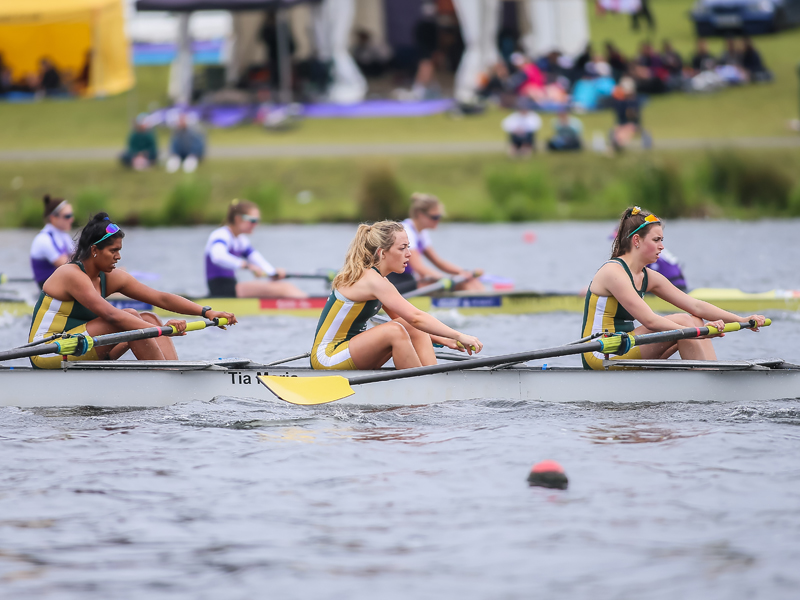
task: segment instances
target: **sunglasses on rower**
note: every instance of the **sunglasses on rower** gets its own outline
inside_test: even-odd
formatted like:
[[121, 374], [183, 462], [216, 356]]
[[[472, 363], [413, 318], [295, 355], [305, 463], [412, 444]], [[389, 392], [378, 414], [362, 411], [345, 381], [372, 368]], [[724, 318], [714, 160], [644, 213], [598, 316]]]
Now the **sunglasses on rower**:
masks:
[[259, 219], [250, 215], [246, 214], [241, 214], [243, 215], [240, 215], [243, 221], [255, 224], [259, 222]]
[[91, 245], [96, 245], [102, 242], [111, 236], [120, 231], [120, 227], [114, 223], [110, 223], [106, 228], [106, 231], [105, 235]]
[[428, 218], [434, 221], [438, 221], [442, 218], [442, 214], [434, 214], [432, 215], [428, 213], [425, 213]]

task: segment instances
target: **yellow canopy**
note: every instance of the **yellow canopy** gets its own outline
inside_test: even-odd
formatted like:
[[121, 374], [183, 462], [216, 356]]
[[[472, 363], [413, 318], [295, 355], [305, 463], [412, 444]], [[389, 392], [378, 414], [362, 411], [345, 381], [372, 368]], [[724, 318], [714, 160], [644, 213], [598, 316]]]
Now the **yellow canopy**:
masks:
[[135, 84], [129, 56], [129, 46], [124, 29], [123, 0], [18, 0], [0, 2], [0, 52], [4, 64], [11, 69], [14, 81], [38, 73], [40, 58], [50, 58], [60, 72], [77, 77], [83, 70], [90, 55], [89, 86], [84, 92], [88, 97], [116, 94], [130, 89]]

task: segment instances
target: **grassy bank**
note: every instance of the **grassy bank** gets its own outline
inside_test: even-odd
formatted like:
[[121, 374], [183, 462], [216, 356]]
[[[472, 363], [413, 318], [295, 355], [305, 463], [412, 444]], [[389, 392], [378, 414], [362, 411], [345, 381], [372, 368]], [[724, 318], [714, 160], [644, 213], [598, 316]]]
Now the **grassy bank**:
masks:
[[[645, 111], [645, 123], [657, 139], [755, 137], [792, 135], [786, 128], [786, 121], [798, 115], [797, 49], [800, 45], [800, 30], [796, 29], [781, 34], [760, 37], [755, 40], [767, 64], [777, 76], [773, 83], [725, 90], [721, 92], [702, 96], [679, 94], [652, 98]], [[92, 100], [45, 101], [29, 104], [8, 104], [0, 106], [0, 145], [3, 149], [97, 147], [122, 147], [132, 117], [139, 112], [167, 104], [166, 92], [168, 71], [166, 67], [142, 67], [136, 69], [137, 85], [135, 90], [117, 97]], [[456, 120], [445, 115], [402, 119], [309, 119], [297, 130], [284, 133], [269, 133], [254, 125], [209, 131], [209, 144], [216, 145], [342, 144], [364, 142], [403, 142], [489, 140], [502, 139], [499, 128], [500, 110], [489, 110], [484, 114]], [[688, 60], [694, 45], [693, 29], [687, 15], [693, 0], [651, 0], [658, 25], [656, 33], [630, 31], [628, 16], [610, 15], [600, 18], [591, 11], [591, 32], [596, 51], [601, 51], [604, 40], [613, 39], [628, 56], [635, 52], [641, 39], [649, 38], [658, 43], [667, 37]], [[612, 114], [606, 112], [582, 116], [588, 135], [595, 131], [607, 131], [612, 121]], [[710, 43], [711, 52], [719, 53], [723, 45], [719, 39]]]
[[587, 153], [567, 156], [543, 155], [518, 163], [501, 156], [405, 157], [390, 161], [347, 158], [261, 161], [213, 161], [203, 165], [194, 175], [168, 174], [160, 170], [136, 173], [105, 163], [53, 163], [44, 168], [37, 164], [0, 164], [0, 181], [14, 184], [0, 196], [0, 222], [6, 227], [39, 225], [43, 193], [64, 195], [75, 203], [78, 217], [84, 220], [91, 211], [107, 210], [119, 221], [152, 225], [211, 223], [221, 220], [227, 201], [238, 196], [258, 201], [267, 220], [289, 222], [354, 221], [375, 216], [402, 217], [405, 211], [405, 200], [412, 191], [426, 191], [441, 196], [452, 219], [475, 221], [614, 218], [627, 204], [638, 203], [666, 217], [697, 216], [748, 218], [800, 215], [800, 149], [751, 152], [660, 152], [629, 154], [613, 158]]

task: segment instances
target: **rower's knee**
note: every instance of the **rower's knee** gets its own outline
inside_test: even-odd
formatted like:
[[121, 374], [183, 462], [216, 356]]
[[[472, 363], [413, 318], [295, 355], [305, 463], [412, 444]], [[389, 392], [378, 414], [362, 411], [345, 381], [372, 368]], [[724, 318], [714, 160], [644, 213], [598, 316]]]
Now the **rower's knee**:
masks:
[[679, 313], [666, 317], [671, 320], [681, 325], [688, 327], [701, 327], [705, 324], [702, 319], [686, 313]]
[[392, 345], [408, 343], [412, 340], [409, 333], [403, 325], [396, 321], [392, 321], [386, 324], [391, 326], [387, 328]]
[[159, 318], [153, 313], [145, 311], [146, 312], [136, 313], [140, 318], [148, 322], [161, 327], [162, 324]]

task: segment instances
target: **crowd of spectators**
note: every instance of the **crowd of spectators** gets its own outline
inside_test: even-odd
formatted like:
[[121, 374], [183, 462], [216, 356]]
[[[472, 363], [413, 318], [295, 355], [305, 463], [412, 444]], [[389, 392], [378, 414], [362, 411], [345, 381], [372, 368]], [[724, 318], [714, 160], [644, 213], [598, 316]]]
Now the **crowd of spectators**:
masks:
[[37, 71], [25, 73], [16, 77], [5, 61], [0, 52], [0, 98], [19, 97], [29, 97], [34, 98], [79, 95], [85, 92], [89, 85], [91, 62], [91, 52], [87, 52], [85, 62], [78, 73], [68, 70], [61, 70], [50, 57], [42, 57], [39, 62]]
[[568, 106], [578, 112], [610, 107], [613, 90], [624, 76], [632, 77], [638, 93], [648, 95], [682, 91], [705, 91], [723, 86], [769, 81], [773, 76], [765, 65], [760, 54], [749, 38], [731, 38], [727, 40], [724, 51], [717, 57], [710, 53], [705, 40], [701, 38], [691, 58], [686, 61], [668, 40], [664, 40], [659, 51], [648, 41], [642, 41], [637, 56], [627, 57], [610, 41], [606, 42], [603, 53], [596, 53], [590, 43], [578, 58], [573, 59], [555, 51], [533, 60], [521, 52], [512, 53], [508, 61], [501, 61], [484, 74], [478, 94], [481, 99], [494, 99], [503, 106], [514, 107], [518, 97], [530, 98], [541, 110], [554, 112]]
[[[596, 53], [590, 43], [575, 60], [556, 51], [532, 60], [518, 50], [496, 64], [484, 74], [478, 94], [483, 101], [493, 101], [505, 107], [518, 109], [513, 115], [519, 115], [521, 100], [525, 103], [525, 120], [514, 116], [509, 123], [531, 122], [530, 111], [560, 113], [561, 122], [554, 123], [555, 138], [547, 146], [552, 150], [577, 150], [583, 147], [579, 121], [570, 118], [570, 112], [579, 113], [601, 109], [612, 109], [617, 121], [609, 136], [611, 147], [620, 151], [636, 136], [641, 137], [642, 145], [648, 147], [653, 142], [641, 123], [643, 97], [657, 94], [712, 91], [725, 86], [770, 81], [772, 76], [750, 38], [726, 39], [724, 51], [716, 57], [709, 51], [706, 41], [700, 38], [692, 56], [687, 60], [665, 39], [658, 51], [649, 40], [643, 41], [636, 56], [626, 57], [612, 41], [605, 42], [603, 54]], [[520, 145], [511, 134], [508, 123], [504, 122], [502, 127], [509, 135], [511, 153], [518, 156], [529, 153], [525, 144]], [[572, 121], [571, 143], [563, 143], [565, 126]]]

